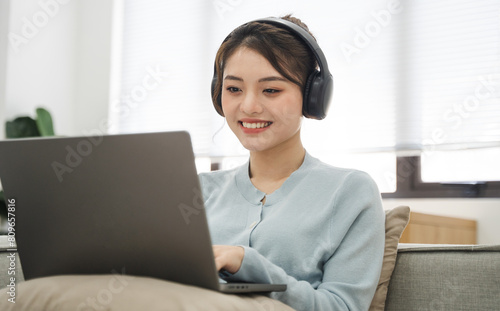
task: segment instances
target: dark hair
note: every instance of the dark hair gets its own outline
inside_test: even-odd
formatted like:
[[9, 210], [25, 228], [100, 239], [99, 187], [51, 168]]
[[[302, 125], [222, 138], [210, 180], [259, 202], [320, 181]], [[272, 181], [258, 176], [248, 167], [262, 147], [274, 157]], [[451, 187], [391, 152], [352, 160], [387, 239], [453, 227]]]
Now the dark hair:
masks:
[[[215, 85], [212, 99], [215, 109], [223, 116], [222, 107], [216, 104], [222, 90], [223, 73], [228, 59], [239, 47], [245, 47], [253, 50], [257, 52], [267, 59], [272, 66], [284, 77], [293, 83], [297, 84], [303, 92], [308, 77], [318, 66], [315, 56], [308, 46], [299, 38], [288, 30], [269, 24], [256, 21], [244, 24], [233, 30], [221, 45], [216, 55], [215, 64], [215, 70], [217, 77], [217, 81]], [[308, 27], [301, 20], [290, 15], [287, 15], [280, 18], [294, 23], [302, 27], [310, 33]]]

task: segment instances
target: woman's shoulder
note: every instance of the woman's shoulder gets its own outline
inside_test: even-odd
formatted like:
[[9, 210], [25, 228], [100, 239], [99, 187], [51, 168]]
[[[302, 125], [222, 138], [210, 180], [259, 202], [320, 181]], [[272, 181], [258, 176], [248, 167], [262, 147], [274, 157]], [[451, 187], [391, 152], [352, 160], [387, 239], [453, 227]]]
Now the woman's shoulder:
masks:
[[349, 180], [353, 182], [373, 182], [373, 178], [369, 174], [364, 171], [358, 169], [341, 167], [326, 163], [317, 158], [313, 157], [309, 155], [311, 164], [310, 167], [310, 173], [316, 178], [323, 178], [329, 180], [345, 181]]
[[355, 215], [368, 210], [370, 215], [379, 215], [374, 217], [380, 217], [383, 213], [380, 192], [378, 186], [373, 178], [366, 172], [358, 169], [338, 167], [317, 160], [311, 171], [313, 175], [309, 175], [309, 183], [314, 184], [319, 192], [329, 193], [329, 197], [334, 199], [337, 207], [342, 206], [347, 206], [347, 209], [337, 209], [337, 211], [342, 210], [349, 214]]

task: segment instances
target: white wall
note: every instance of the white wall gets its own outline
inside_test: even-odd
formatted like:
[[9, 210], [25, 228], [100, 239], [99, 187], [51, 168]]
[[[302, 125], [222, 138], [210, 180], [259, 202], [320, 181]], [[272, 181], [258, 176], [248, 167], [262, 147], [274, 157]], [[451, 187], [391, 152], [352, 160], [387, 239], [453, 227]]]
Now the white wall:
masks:
[[97, 128], [101, 119], [107, 119], [110, 60], [112, 0], [10, 0], [9, 37], [18, 39], [8, 43], [5, 100], [3, 107], [7, 120], [20, 115], [34, 115], [35, 108], [41, 105], [52, 112], [56, 134], [67, 136], [83, 135], [83, 130]]
[[77, 2], [72, 2], [62, 5], [54, 1], [55, 5], [48, 8], [51, 16], [40, 6], [38, 0], [25, 0], [19, 1], [11, 0], [9, 36], [17, 38], [16, 43], [9, 42], [7, 61], [6, 116], [9, 120], [20, 115], [34, 115], [35, 107], [42, 106], [48, 109], [52, 113], [56, 132], [62, 135], [69, 135], [74, 132], [72, 115], [74, 107], [75, 98], [76, 66], [75, 62], [76, 50]]
[[110, 0], [79, 0], [79, 19], [77, 35], [77, 53], [76, 57], [77, 69], [77, 74], [76, 93], [74, 115], [74, 127], [77, 135], [82, 135], [94, 132], [94, 130], [107, 131], [107, 126], [102, 127], [106, 122], [108, 118], [108, 111], [110, 96], [109, 92], [110, 88], [111, 55], [112, 33], [112, 17], [114, 1]]
[[[0, 137], [4, 137], [4, 121], [19, 115], [33, 114], [36, 106], [43, 106], [49, 109], [53, 115], [56, 133], [60, 135], [72, 136], [95, 130], [102, 130], [102, 122], [107, 121], [110, 83], [112, 18], [115, 0], [0, 0], [0, 125]], [[500, 244], [500, 199], [388, 199], [383, 201], [386, 209], [400, 205], [409, 205], [413, 211], [448, 216], [469, 218], [478, 220], [478, 242], [486, 244]], [[17, 47], [6, 40], [8, 33], [22, 36], [34, 17], [43, 17], [44, 12], [49, 18], [34, 30], [38, 32]]]
[[5, 104], [6, 96], [5, 98], [6, 76], [7, 54], [7, 37], [9, 21], [9, 1], [0, 1], [0, 139], [5, 136], [5, 126], [4, 128], [5, 120]]
[[445, 198], [441, 199], [383, 199], [384, 208], [388, 209], [401, 205], [408, 205], [412, 211], [429, 214], [472, 219], [477, 221], [477, 240], [478, 244], [500, 244], [500, 199], [496, 198], [492, 199], [450, 199]]

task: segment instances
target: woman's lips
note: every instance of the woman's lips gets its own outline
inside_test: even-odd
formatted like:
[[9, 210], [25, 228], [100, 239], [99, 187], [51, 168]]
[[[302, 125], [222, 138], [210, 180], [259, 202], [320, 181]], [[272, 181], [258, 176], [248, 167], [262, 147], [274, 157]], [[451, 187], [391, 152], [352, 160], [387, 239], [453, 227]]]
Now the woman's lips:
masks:
[[255, 134], [260, 133], [268, 129], [273, 122], [269, 121], [255, 120], [241, 120], [239, 121], [238, 122], [240, 127], [244, 133], [251, 134]]

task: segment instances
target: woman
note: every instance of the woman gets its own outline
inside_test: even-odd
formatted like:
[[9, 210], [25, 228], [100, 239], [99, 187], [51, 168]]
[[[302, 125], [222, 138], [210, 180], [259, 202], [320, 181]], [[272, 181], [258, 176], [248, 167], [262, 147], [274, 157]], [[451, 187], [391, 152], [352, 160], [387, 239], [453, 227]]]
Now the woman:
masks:
[[[199, 174], [212, 237], [216, 266], [225, 280], [266, 283], [287, 283], [287, 290], [270, 295], [297, 310], [367, 310], [375, 291], [381, 270], [384, 247], [384, 215], [378, 190], [372, 179], [361, 171], [337, 168], [324, 164], [307, 153], [302, 144], [300, 134], [302, 119], [307, 110], [303, 103], [311, 90], [306, 84], [318, 65], [317, 58], [309, 45], [291, 29], [274, 23], [254, 21], [236, 28], [221, 45], [216, 57], [213, 91], [213, 103], [218, 112], [225, 117], [229, 126], [244, 147], [250, 151], [250, 158], [247, 164], [232, 170]], [[299, 19], [286, 15], [283, 19], [309, 30]]]

